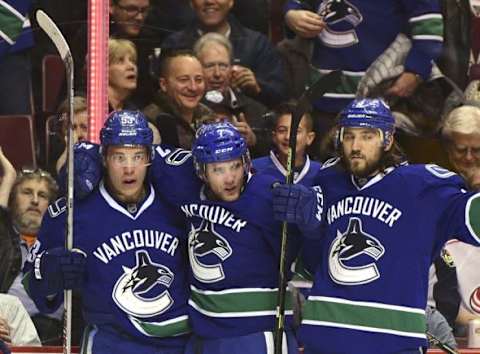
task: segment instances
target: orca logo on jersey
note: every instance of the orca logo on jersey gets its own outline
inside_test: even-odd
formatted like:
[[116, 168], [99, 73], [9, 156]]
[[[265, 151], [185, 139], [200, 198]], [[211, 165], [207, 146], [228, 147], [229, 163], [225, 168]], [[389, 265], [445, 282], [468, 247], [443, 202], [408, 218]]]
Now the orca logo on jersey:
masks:
[[344, 234], [337, 230], [337, 235], [332, 244], [329, 251], [329, 274], [333, 281], [339, 284], [346, 285], [358, 285], [371, 282], [379, 278], [380, 274], [375, 263], [371, 263], [360, 265], [346, 265], [345, 262], [352, 260], [362, 255], [366, 255], [372, 258], [376, 261], [383, 256], [385, 249], [381, 243], [374, 237], [363, 231], [362, 222], [360, 218], [351, 217], [347, 229]]
[[174, 279], [174, 274], [168, 267], [152, 262], [148, 253], [146, 250], [140, 250], [136, 252], [136, 264], [133, 268], [123, 267], [124, 273], [117, 281], [112, 292], [112, 296], [115, 302], [122, 310], [135, 317], [145, 318], [158, 315], [166, 311], [173, 304], [173, 300], [167, 289], [158, 295], [159, 291], [155, 288], [160, 285], [169, 288]]
[[[325, 28], [319, 35], [320, 40], [326, 45], [332, 47], [346, 47], [356, 44], [359, 40], [354, 28], [360, 24], [363, 20], [363, 16], [357, 8], [347, 0], [324, 0], [320, 5], [317, 13], [322, 17], [326, 24]], [[332, 29], [331, 26], [337, 24], [341, 24], [348, 23], [351, 28], [346, 30], [338, 31]]]
[[196, 279], [205, 283], [211, 283], [219, 281], [225, 278], [223, 268], [221, 263], [207, 265], [199, 261], [198, 257], [203, 257], [212, 254], [218, 257], [223, 262], [232, 255], [232, 249], [225, 238], [215, 231], [213, 224], [205, 220], [203, 220], [199, 228], [195, 228], [192, 223], [188, 238], [188, 245], [189, 257], [192, 271]]

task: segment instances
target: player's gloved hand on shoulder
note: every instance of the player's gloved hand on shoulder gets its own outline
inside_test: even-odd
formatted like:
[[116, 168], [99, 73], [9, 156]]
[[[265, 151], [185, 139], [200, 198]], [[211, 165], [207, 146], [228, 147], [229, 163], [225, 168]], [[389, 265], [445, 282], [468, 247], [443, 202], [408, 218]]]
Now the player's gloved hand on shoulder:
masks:
[[37, 294], [45, 296], [54, 295], [66, 289], [77, 289], [82, 286], [85, 274], [86, 262], [86, 255], [82, 252], [77, 250], [69, 251], [61, 247], [47, 250], [41, 253], [35, 258], [33, 271], [35, 287]]
[[276, 220], [297, 224], [302, 231], [315, 230], [320, 224], [323, 198], [320, 198], [322, 191], [316, 191], [311, 188], [308, 188], [300, 184], [276, 184], [273, 189], [273, 202], [274, 216]]
[[[99, 151], [100, 145], [87, 142], [76, 143], [74, 147], [74, 192], [76, 198], [82, 199], [89, 195], [100, 182], [102, 175], [102, 159]], [[66, 192], [67, 178], [67, 174], [66, 163], [62, 168], [59, 174], [59, 184]]]

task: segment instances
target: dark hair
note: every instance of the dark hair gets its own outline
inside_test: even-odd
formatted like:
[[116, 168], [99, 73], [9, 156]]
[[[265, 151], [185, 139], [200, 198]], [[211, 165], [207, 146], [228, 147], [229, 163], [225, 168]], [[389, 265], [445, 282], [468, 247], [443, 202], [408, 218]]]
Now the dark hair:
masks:
[[172, 60], [178, 57], [190, 57], [194, 58], [198, 60], [193, 51], [189, 49], [168, 49], [163, 51], [159, 59], [160, 63], [159, 68], [159, 77], [166, 77], [168, 73], [169, 67]]
[[[272, 125], [272, 129], [275, 129], [278, 123], [279, 118], [284, 115], [293, 115], [293, 112], [298, 104], [298, 100], [291, 99], [276, 106], [273, 111], [274, 115], [273, 123]], [[306, 111], [302, 119], [305, 118], [307, 131], [309, 132], [314, 130], [314, 121], [312, 115], [310, 111]]]

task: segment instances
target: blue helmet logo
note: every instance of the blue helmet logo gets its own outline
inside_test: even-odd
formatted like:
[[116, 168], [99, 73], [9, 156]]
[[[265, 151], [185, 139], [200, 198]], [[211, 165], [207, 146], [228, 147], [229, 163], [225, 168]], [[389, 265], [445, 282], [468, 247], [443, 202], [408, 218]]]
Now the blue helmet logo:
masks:
[[395, 120], [388, 105], [381, 99], [377, 98], [363, 98], [352, 101], [340, 114], [340, 119], [338, 125], [340, 129], [339, 134], [339, 142], [342, 142], [343, 128], [348, 127], [379, 129], [382, 134], [384, 145], [387, 145], [395, 129]]
[[122, 110], [111, 113], [100, 132], [100, 140], [102, 146], [119, 145], [137, 145], [150, 146], [153, 142], [153, 135], [152, 130], [149, 128], [147, 118], [139, 111]]

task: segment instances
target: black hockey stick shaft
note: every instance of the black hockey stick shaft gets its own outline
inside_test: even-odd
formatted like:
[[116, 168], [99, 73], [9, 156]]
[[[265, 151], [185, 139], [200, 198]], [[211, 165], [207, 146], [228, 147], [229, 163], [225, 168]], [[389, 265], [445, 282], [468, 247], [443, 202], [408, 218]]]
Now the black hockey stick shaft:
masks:
[[[286, 184], [294, 184], [294, 176], [296, 144], [297, 131], [302, 118], [311, 106], [311, 101], [319, 98], [324, 95], [327, 90], [335, 87], [340, 83], [341, 71], [333, 71], [323, 76], [312, 85], [306, 89], [299, 99], [292, 113], [292, 117], [290, 131], [286, 173]], [[279, 267], [279, 283], [276, 320], [275, 337], [275, 354], [282, 354], [282, 344], [285, 325], [285, 310], [287, 281], [286, 270], [286, 261], [288, 241], [288, 222], [282, 222], [281, 245]]]
[[[73, 106], [74, 86], [73, 82], [74, 78], [74, 69], [73, 58], [68, 43], [58, 27], [50, 17], [43, 10], [37, 10], [35, 17], [40, 27], [53, 42], [65, 65], [68, 94], [69, 110], [67, 136], [67, 223], [65, 233], [65, 245], [67, 250], [73, 249], [73, 198], [74, 194], [73, 187], [73, 171], [74, 167], [73, 158], [74, 132], [73, 128], [74, 112]], [[64, 354], [71, 354], [72, 310], [72, 290], [64, 290], [64, 333], [63, 350]]]

